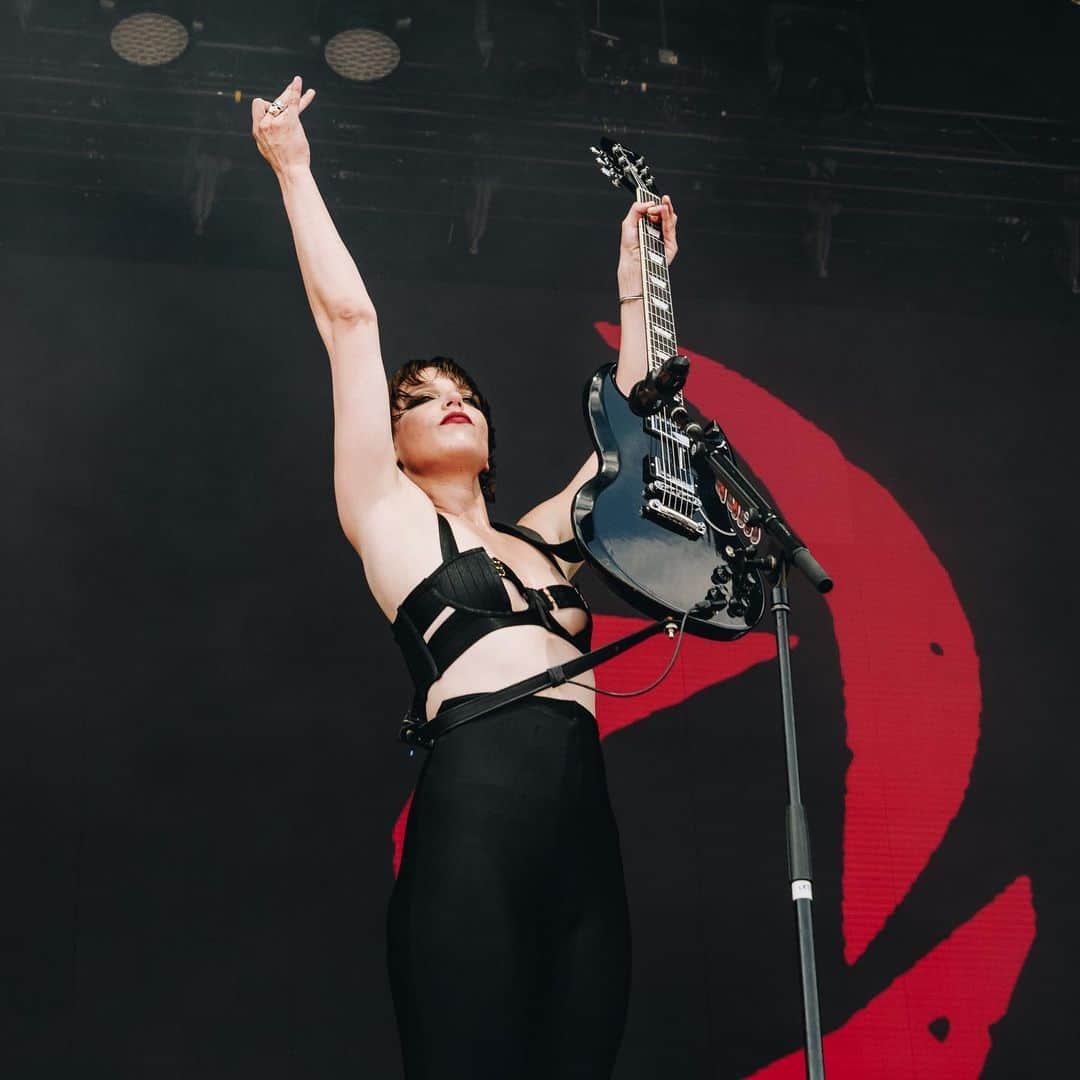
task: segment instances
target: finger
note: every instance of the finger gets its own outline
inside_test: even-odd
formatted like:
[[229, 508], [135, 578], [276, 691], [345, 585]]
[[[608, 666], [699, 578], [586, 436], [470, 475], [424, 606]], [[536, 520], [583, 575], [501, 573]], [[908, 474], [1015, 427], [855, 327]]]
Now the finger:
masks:
[[286, 90], [283, 98], [283, 102], [291, 106], [298, 105], [300, 99], [303, 91], [302, 77], [298, 75], [294, 76]]
[[253, 127], [259, 121], [266, 112], [269, 103], [263, 99], [256, 97], [252, 99], [252, 113]]
[[300, 101], [298, 108], [298, 114], [303, 112], [315, 97], [316, 92], [314, 88], [309, 88], [304, 94]]
[[276, 100], [280, 100], [283, 105], [287, 104], [294, 104], [299, 98], [299, 90], [300, 76], [294, 76], [278, 96]]

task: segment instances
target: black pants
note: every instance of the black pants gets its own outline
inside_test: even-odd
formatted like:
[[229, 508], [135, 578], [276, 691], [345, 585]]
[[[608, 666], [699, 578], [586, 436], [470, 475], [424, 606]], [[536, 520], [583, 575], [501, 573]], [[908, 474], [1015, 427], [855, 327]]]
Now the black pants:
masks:
[[388, 964], [407, 1080], [601, 1080], [610, 1076], [624, 1026], [629, 986], [630, 934], [619, 842], [608, 796], [595, 719], [579, 704], [534, 697], [461, 726], [439, 740], [423, 765], [410, 813], [400, 870], [388, 912]]

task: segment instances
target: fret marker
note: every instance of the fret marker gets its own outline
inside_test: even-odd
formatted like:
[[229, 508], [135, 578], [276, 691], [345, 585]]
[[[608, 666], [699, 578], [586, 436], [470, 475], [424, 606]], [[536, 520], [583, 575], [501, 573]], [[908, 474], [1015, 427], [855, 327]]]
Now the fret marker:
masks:
[[665, 257], [650, 249], [647, 253], [649, 257], [653, 262], [661, 265], [665, 265]]
[[658, 287], [667, 290], [668, 287], [666, 281], [657, 275], [650, 273], [648, 276], [652, 283]]
[[652, 299], [652, 306], [668, 313], [671, 309], [670, 305], [664, 300], [657, 297]]
[[645, 225], [645, 230], [648, 235], [656, 239], [661, 239], [661, 232], [654, 227], [648, 224]]
[[659, 325], [654, 325], [653, 329], [657, 333], [670, 340], [674, 340], [673, 335], [663, 327]]

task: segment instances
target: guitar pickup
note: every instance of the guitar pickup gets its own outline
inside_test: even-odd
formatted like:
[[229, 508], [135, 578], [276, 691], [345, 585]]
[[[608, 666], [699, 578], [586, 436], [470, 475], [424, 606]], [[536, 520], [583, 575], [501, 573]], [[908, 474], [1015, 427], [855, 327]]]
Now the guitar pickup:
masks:
[[697, 490], [696, 485], [671, 475], [667, 470], [663, 461], [658, 457], [652, 456], [646, 459], [646, 481], [655, 481], [671, 492], [677, 492], [682, 496], [697, 500]]
[[670, 527], [674, 527], [692, 538], [697, 538], [705, 535], [706, 527], [704, 523], [696, 521], [658, 499], [650, 498], [643, 504], [642, 514]]
[[644, 418], [644, 431], [669, 441], [688, 450], [690, 446], [689, 438], [683, 432], [677, 428], [673, 422], [659, 413]]

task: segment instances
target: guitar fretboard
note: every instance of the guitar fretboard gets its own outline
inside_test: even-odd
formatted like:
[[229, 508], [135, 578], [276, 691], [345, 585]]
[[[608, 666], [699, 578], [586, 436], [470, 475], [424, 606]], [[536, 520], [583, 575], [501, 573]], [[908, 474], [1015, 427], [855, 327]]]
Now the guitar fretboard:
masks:
[[[656, 372], [666, 360], [678, 352], [669, 275], [661, 229], [643, 217], [639, 223], [639, 246], [641, 259], [647, 345], [647, 360], [649, 369]], [[646, 188], [638, 188], [637, 200], [660, 204], [660, 198]], [[682, 404], [682, 394], [677, 394], [676, 401]]]

